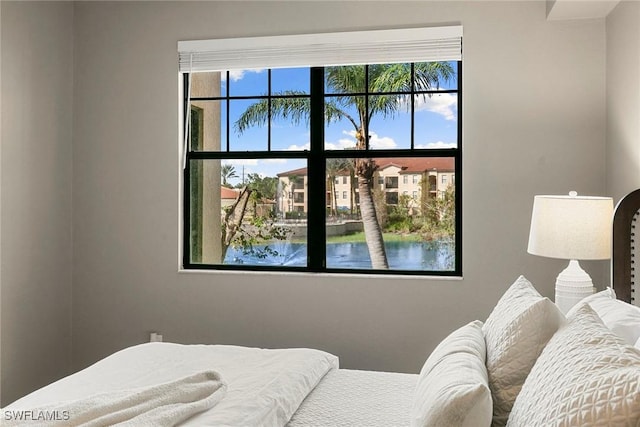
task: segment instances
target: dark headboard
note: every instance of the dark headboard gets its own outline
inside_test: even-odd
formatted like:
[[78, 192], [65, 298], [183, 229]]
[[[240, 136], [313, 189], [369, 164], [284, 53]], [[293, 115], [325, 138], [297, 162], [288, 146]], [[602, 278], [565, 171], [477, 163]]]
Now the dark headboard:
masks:
[[633, 303], [635, 295], [632, 285], [635, 279], [635, 261], [633, 258], [633, 249], [635, 245], [635, 238], [637, 213], [640, 208], [640, 188], [630, 193], [620, 200], [615, 209], [613, 223], [612, 259], [611, 264], [612, 285], [616, 293], [618, 299], [628, 302]]

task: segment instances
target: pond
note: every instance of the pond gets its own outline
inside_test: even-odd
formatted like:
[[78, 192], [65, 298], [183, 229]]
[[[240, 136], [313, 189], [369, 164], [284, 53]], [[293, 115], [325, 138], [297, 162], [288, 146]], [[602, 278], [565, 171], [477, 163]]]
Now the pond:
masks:
[[[450, 271], [454, 269], [455, 250], [453, 242], [434, 241], [430, 242], [388, 242], [384, 244], [390, 268], [400, 270], [411, 270]], [[278, 252], [278, 256], [269, 256], [263, 259], [251, 254], [243, 254], [241, 250], [229, 248], [224, 264], [247, 265], [261, 265], [306, 266], [307, 245], [302, 243], [278, 242], [268, 247]], [[327, 268], [353, 269], [371, 269], [371, 264], [366, 242], [354, 242], [352, 243], [330, 243], [326, 245]]]

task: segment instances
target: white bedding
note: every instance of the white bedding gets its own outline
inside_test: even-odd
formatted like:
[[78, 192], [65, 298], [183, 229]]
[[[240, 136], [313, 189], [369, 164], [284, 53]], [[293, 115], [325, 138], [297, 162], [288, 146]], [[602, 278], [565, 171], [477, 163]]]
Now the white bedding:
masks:
[[409, 426], [411, 408], [418, 375], [412, 374], [337, 369], [330, 371], [305, 400], [286, 427], [398, 427]]
[[116, 426], [121, 427], [149, 427], [177, 425], [196, 414], [211, 408], [223, 399], [226, 393], [226, 386], [216, 371], [204, 371], [173, 381], [151, 386], [104, 392], [87, 396], [78, 400], [61, 402], [44, 406], [32, 407], [27, 411], [9, 410], [4, 413], [1, 426], [66, 427], [70, 424], [85, 427]]
[[[330, 370], [338, 367], [338, 358], [326, 352], [308, 349], [269, 350], [243, 347], [215, 345], [184, 345], [168, 343], [147, 343], [122, 350], [77, 373], [49, 385], [9, 405], [3, 411], [36, 408], [63, 401], [72, 401], [103, 392], [145, 387], [172, 381], [198, 372], [214, 370], [220, 374], [227, 387], [226, 396], [211, 409], [193, 416], [181, 426], [259, 426], [272, 427], [285, 425], [307, 395]], [[69, 419], [73, 423], [73, 413]]]

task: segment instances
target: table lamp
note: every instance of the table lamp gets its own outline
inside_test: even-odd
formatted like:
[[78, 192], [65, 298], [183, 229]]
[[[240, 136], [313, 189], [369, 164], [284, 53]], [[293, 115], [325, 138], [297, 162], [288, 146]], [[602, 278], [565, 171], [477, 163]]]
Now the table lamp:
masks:
[[540, 256], [570, 260], [568, 267], [559, 274], [556, 281], [555, 302], [564, 314], [577, 302], [594, 292], [593, 283], [590, 276], [579, 265], [579, 260], [600, 260], [609, 259], [611, 255], [611, 247], [613, 204], [612, 198], [579, 196], [574, 190], [566, 196], [538, 195], [534, 199], [527, 253]]

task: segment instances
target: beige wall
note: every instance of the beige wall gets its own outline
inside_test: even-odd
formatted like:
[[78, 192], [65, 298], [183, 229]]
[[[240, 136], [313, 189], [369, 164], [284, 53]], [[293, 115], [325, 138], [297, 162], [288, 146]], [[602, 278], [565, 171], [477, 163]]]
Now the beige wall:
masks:
[[[0, 127], [0, 406], [3, 406], [2, 395], [2, 308], [2, 276], [1, 271], [2, 249], [2, 243], [1, 232], [2, 228], [1, 224], [2, 212], [2, 187], [1, 183], [2, 169], [2, 136], [1, 125]], [[2, 48], [1, 44], [2, 24], [2, 8], [0, 5], [0, 90], [1, 92], [2, 80]], [[2, 96], [0, 96], [0, 126], [2, 122]]]
[[11, 2], [1, 1], [2, 107], [0, 188], [2, 211], [0, 226], [2, 230], [0, 269], [2, 289], [0, 328], [2, 359], [1, 376], [2, 406], [30, 391], [69, 373], [71, 365], [71, 286], [72, 260], [71, 217], [73, 50], [73, 3], [43, 2]]
[[606, 20], [607, 42], [607, 78], [606, 82], [607, 94], [607, 191], [616, 201], [629, 192], [640, 187], [640, 2], [632, 1], [622, 1], [609, 15]]
[[[587, 195], [604, 193], [605, 159], [605, 21], [547, 22], [545, 2], [392, 2], [350, 2], [157, 2], [75, 3], [75, 84], [73, 204], [74, 215], [73, 320], [73, 366], [78, 369], [117, 349], [146, 340], [151, 329], [161, 331], [166, 340], [276, 347], [304, 346], [324, 349], [339, 355], [343, 367], [416, 372], [434, 346], [452, 329], [476, 318], [484, 319], [507, 286], [521, 273], [531, 278], [543, 293], [552, 297], [555, 277], [565, 263], [526, 254], [530, 211], [534, 194], [576, 191]], [[463, 281], [416, 278], [212, 273], [177, 273], [179, 192], [178, 179], [179, 112], [176, 49], [177, 40], [418, 26], [460, 22], [464, 27], [464, 207]], [[603, 269], [602, 263], [585, 264], [596, 278]]]

